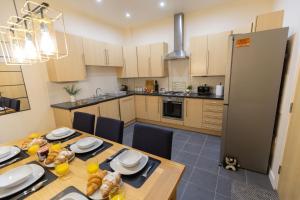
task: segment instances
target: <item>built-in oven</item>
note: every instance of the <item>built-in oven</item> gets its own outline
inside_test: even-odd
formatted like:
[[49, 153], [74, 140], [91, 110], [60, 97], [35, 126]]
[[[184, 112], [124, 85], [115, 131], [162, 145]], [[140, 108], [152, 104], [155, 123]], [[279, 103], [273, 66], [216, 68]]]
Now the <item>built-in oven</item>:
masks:
[[178, 97], [164, 97], [163, 100], [163, 109], [162, 116], [163, 118], [167, 118], [179, 120], [183, 120], [184, 101], [184, 98]]

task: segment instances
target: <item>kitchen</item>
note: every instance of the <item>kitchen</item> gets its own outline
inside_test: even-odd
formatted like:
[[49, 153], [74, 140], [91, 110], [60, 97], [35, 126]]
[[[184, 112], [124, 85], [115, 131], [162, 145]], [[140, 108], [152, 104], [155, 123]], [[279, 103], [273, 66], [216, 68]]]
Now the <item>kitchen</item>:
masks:
[[[24, 111], [1, 116], [1, 123], [10, 125], [18, 122], [19, 126], [3, 126], [0, 131], [12, 133], [1, 135], [1, 143], [6, 144], [10, 141], [18, 141], [34, 132], [46, 133], [57, 128], [64, 127], [73, 128], [75, 112], [89, 113], [96, 117], [104, 117], [124, 121], [123, 145], [133, 146], [134, 125], [143, 125], [174, 131], [172, 154], [171, 160], [182, 164], [186, 167], [179, 182], [178, 178], [177, 199], [205, 198], [210, 199], [229, 199], [232, 194], [232, 186], [236, 180], [256, 185], [272, 194], [274, 189], [278, 189], [278, 176], [277, 171], [282, 161], [284, 146], [270, 144], [274, 140], [272, 132], [264, 139], [253, 140], [252, 144], [267, 147], [259, 152], [268, 152], [273, 145], [273, 163], [269, 162], [269, 152], [263, 159], [268, 165], [262, 170], [247, 168], [243, 159], [237, 159], [242, 168], [235, 172], [228, 171], [218, 167], [222, 162], [223, 158], [220, 147], [224, 137], [224, 113], [226, 113], [226, 96], [228, 88], [228, 55], [232, 55], [228, 38], [232, 34], [251, 33], [248, 37], [255, 37], [256, 33], [289, 26], [291, 31], [297, 30], [290, 19], [289, 8], [284, 7], [282, 2], [264, 1], [247, 2], [247, 9], [243, 7], [246, 2], [229, 2], [209, 7], [196, 4], [193, 11], [193, 3], [186, 3], [187, 8], [178, 4], [176, 10], [170, 1], [154, 3], [147, 2], [152, 10], [152, 19], [147, 19], [146, 14], [138, 14], [136, 7], [141, 6], [137, 3], [130, 9], [119, 8], [125, 16], [111, 16], [105, 9], [109, 4], [104, 0], [100, 2], [94, 1], [87, 3], [87, 8], [81, 9], [82, 4], [66, 2], [50, 1], [50, 5], [56, 8], [63, 8], [64, 12], [68, 56], [59, 60], [53, 59], [46, 63], [23, 66], [21, 72], [16, 67], [13, 71], [23, 75], [23, 82], [17, 83], [24, 88], [22, 96], [26, 101], [21, 103], [21, 107]], [[263, 124], [269, 124], [269, 131], [273, 129], [277, 104], [273, 99], [278, 99], [279, 91], [282, 96], [278, 105], [288, 104], [286, 86], [280, 87], [280, 70], [284, 66], [278, 66], [278, 71], [271, 76], [264, 72], [270, 78], [264, 88], [274, 88], [275, 92], [261, 97], [272, 106], [269, 116], [263, 116], [271, 120]], [[230, 135], [226, 134], [226, 140], [237, 148], [226, 148], [233, 154], [243, 146], [247, 149], [255, 145], [241, 143], [253, 138], [239, 136], [239, 141], [234, 140]], [[7, 10], [3, 15], [0, 21], [6, 21], [8, 16], [14, 15], [13, 2], [7, 2]], [[274, 49], [284, 49], [284, 39], [276, 39], [283, 42], [280, 47], [274, 47], [273, 56], [277, 53], [279, 61], [268, 64], [280, 63], [280, 57], [283, 63], [284, 53]], [[278, 131], [285, 135], [283, 117], [280, 118]], [[296, 60], [297, 52], [289, 45], [291, 60]], [[102, 14], [91, 16], [90, 10], [102, 9]], [[277, 133], [277, 143], [285, 142], [281, 133]], [[253, 151], [243, 150], [243, 156], [249, 158]], [[290, 61], [289, 65], [295, 66], [289, 68], [296, 70], [296, 61]], [[292, 84], [292, 80], [285, 77], [285, 85]], [[126, 196], [130, 199], [132, 190], [128, 189]], [[262, 124], [258, 117], [252, 124]], [[180, 59], [174, 60], [173, 49]], [[240, 48], [250, 46], [247, 40]], [[25, 3], [17, 0], [17, 8]], [[261, 50], [261, 52], [273, 50], [269, 45], [269, 49]], [[287, 76], [298, 74], [289, 71]], [[5, 72], [14, 68], [3, 68]], [[274, 22], [268, 24], [270, 17]], [[268, 175], [251, 172], [258, 171]], [[6, 91], [1, 91], [4, 98]], [[57, 38], [65, 37], [57, 34]], [[145, 197], [141, 192], [141, 200]], [[285, 13], [279, 11], [285, 8]], [[287, 31], [282, 34], [287, 36]], [[266, 36], [264, 40], [268, 44]], [[171, 187], [165, 191], [171, 191]], [[46, 190], [47, 186], [40, 191]], [[276, 88], [272, 83], [276, 83]]]

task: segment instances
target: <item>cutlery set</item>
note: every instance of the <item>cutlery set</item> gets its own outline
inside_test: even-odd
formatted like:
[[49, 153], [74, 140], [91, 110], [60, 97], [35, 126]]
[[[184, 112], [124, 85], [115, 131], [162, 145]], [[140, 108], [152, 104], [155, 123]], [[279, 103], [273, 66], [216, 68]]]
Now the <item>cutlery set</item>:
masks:
[[19, 160], [21, 159], [19, 158], [15, 158], [10, 161], [2, 164], [0, 164], [0, 168], [7, 166], [14, 163]]
[[43, 187], [44, 187], [46, 183], [49, 180], [47, 179], [42, 181], [41, 181], [34, 185], [29, 189], [24, 191], [20, 194], [13, 198], [12, 200], [18, 200], [27, 195], [31, 193], [33, 193], [37, 191]]

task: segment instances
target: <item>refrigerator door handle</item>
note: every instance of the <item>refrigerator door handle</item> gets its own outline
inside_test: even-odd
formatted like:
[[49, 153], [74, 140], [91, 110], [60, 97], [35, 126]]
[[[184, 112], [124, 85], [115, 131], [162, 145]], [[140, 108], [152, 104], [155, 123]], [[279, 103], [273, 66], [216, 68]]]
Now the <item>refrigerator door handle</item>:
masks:
[[224, 97], [224, 105], [227, 105], [229, 102], [230, 84], [231, 74], [232, 63], [232, 60], [234, 44], [234, 37], [232, 34], [229, 38], [229, 44], [228, 59], [228, 63], [226, 68], [225, 79]]

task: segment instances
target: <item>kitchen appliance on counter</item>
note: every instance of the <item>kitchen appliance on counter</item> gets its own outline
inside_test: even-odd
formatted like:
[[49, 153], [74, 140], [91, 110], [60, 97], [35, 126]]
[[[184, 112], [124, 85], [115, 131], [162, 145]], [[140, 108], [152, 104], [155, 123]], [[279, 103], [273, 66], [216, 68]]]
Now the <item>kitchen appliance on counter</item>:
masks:
[[198, 86], [197, 91], [199, 95], [210, 95], [211, 93], [211, 88], [206, 84]]
[[128, 86], [126, 85], [121, 85], [121, 87], [120, 91], [126, 91], [127, 93], [128, 89]]
[[162, 117], [165, 118], [173, 119], [178, 120], [183, 120], [184, 99], [183, 97], [182, 97], [163, 97], [163, 108]]
[[224, 99], [224, 119], [222, 140], [220, 160], [222, 162], [225, 157], [236, 158], [241, 167], [250, 170], [266, 174], [268, 172], [271, 148], [274, 131], [277, 109], [282, 76], [288, 33], [288, 28], [281, 28], [272, 30], [253, 33], [232, 35], [231, 40], [231, 48], [232, 54], [230, 59], [231, 61], [225, 77], [225, 86], [226, 84]]

